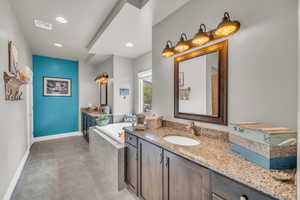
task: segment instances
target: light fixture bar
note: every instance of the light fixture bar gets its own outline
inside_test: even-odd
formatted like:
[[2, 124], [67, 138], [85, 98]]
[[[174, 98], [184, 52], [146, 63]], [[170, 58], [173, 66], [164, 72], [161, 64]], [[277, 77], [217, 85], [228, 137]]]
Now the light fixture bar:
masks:
[[220, 24], [214, 29], [206, 32], [206, 28], [204, 24], [201, 24], [198, 32], [195, 36], [194, 38], [188, 40], [186, 39], [186, 35], [181, 34], [181, 37], [178, 43], [174, 46], [170, 46], [168, 41], [166, 46], [162, 53], [163, 58], [164, 57], [170, 57], [179, 53], [181, 53], [189, 50], [193, 48], [201, 46], [218, 39], [224, 38], [236, 33], [240, 28], [240, 22], [238, 21], [232, 21], [228, 12], [225, 12], [222, 20]]

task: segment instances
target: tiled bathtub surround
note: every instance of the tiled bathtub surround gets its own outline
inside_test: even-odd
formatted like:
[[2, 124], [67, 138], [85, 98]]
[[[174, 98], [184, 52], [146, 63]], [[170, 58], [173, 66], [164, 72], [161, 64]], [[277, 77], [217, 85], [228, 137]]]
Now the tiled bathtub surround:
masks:
[[94, 159], [98, 162], [99, 166], [103, 171], [106, 176], [107, 181], [111, 183], [111, 187], [115, 192], [120, 191], [125, 188], [124, 175], [124, 145], [118, 142], [106, 135], [106, 134], [95, 128], [92, 128], [89, 134], [90, 141], [89, 146], [90, 152]]
[[[229, 149], [228, 137], [228, 133], [216, 131], [209, 129], [200, 129], [201, 133], [201, 136], [195, 136], [193, 135], [185, 129], [185, 125], [167, 121], [164, 121], [164, 127], [157, 129], [141, 131], [134, 131], [131, 129], [126, 129], [131, 133], [138, 137], [160, 146], [170, 151], [182, 156], [214, 171], [224, 175], [234, 180], [281, 200], [296, 200], [296, 186], [293, 184], [280, 182], [273, 179], [270, 170], [265, 169], [254, 164], [233, 153]], [[165, 141], [163, 137], [168, 135], [180, 135], [189, 136], [199, 141], [201, 145], [193, 146], [181, 146], [172, 144]]]

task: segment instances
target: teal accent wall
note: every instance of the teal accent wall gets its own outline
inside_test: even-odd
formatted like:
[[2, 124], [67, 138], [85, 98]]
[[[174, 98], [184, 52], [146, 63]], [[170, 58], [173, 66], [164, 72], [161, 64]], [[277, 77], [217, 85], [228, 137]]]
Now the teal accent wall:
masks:
[[[79, 110], [78, 105], [78, 62], [76, 61], [54, 58], [36, 55], [33, 55], [32, 59], [33, 67], [33, 91], [34, 99], [33, 97], [34, 131], [34, 137], [46, 136], [65, 133], [78, 131], [78, 114]], [[72, 80], [72, 97], [53, 97], [43, 96], [43, 77], [67, 78]]]

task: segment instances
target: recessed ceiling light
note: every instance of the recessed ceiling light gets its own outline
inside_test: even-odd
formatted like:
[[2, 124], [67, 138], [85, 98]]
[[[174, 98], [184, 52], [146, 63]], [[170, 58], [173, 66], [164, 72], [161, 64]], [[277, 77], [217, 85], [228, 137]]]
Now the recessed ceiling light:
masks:
[[34, 22], [35, 26], [39, 28], [48, 30], [52, 30], [52, 24], [50, 24], [50, 23], [35, 19]]
[[60, 23], [64, 23], [62, 24], [68, 23], [68, 20], [66, 18], [59, 16], [61, 17], [56, 17], [56, 21]]
[[129, 42], [127, 44], [126, 42], [126, 47], [133, 47], [135, 45], [133, 43]]
[[59, 47], [63, 47], [63, 45], [59, 43], [54, 43], [54, 46]]

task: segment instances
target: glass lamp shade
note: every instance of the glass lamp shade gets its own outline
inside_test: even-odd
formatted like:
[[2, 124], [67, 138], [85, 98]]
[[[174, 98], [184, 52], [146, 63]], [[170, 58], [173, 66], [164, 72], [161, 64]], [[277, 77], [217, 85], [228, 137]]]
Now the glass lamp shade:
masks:
[[186, 34], [182, 33], [181, 36], [180, 41], [176, 44], [175, 49], [177, 52], [182, 52], [188, 50], [190, 47], [189, 43], [185, 40], [187, 40], [187, 38]]
[[96, 82], [100, 84], [107, 84], [108, 82], [108, 75], [107, 74], [103, 74], [99, 76], [95, 79], [95, 83]]
[[176, 51], [178, 52], [182, 52], [187, 50], [188, 48], [189, 50], [189, 44], [188, 43], [184, 41], [179, 41], [181, 42], [178, 42], [175, 48]]
[[[171, 49], [172, 43], [171, 41], [168, 41], [165, 48], [162, 53], [162, 56], [165, 57], [169, 57], [174, 55], [175, 54], [172, 48]], [[171, 43], [171, 47], [170, 45]]]
[[201, 24], [200, 27], [199, 32], [197, 33], [192, 41], [192, 44], [197, 45], [202, 45], [208, 43], [210, 41], [210, 37], [209, 36], [207, 32], [206, 34], [206, 28], [204, 24]]
[[170, 57], [174, 55], [174, 52], [170, 49], [165, 49], [162, 54], [162, 56], [166, 57]]
[[230, 17], [228, 12], [225, 12], [222, 22], [219, 24], [217, 28], [214, 32], [215, 36], [219, 37], [223, 37], [231, 35], [235, 33], [239, 30], [240, 26], [240, 22], [236, 21], [231, 21]]
[[107, 84], [108, 82], [108, 78], [104, 78], [101, 80], [101, 84]]

